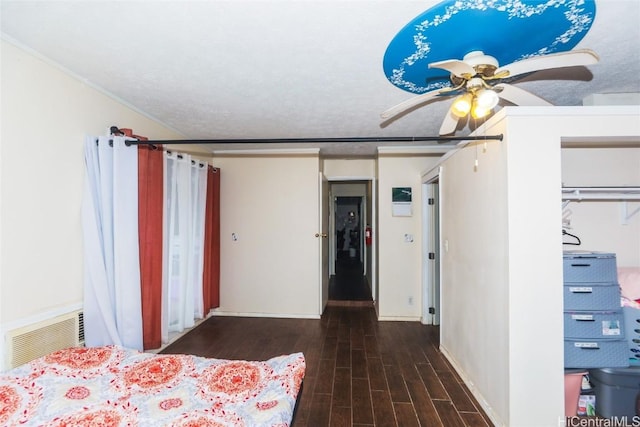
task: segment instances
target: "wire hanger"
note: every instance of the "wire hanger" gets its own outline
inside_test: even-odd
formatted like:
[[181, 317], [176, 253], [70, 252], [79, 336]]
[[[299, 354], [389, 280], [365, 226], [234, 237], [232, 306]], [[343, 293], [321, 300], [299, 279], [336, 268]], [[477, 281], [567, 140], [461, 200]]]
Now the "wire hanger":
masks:
[[563, 244], [568, 245], [581, 245], [581, 241], [579, 237], [570, 233], [569, 233], [564, 229], [563, 228], [562, 233], [564, 237], [565, 235], [575, 239], [577, 241], [575, 242], [564, 242], [563, 240]]

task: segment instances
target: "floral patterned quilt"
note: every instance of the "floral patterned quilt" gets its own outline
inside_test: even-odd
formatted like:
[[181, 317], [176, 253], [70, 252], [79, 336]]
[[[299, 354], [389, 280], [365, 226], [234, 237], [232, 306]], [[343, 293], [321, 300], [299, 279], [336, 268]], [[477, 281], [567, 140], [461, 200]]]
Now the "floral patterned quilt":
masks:
[[287, 426], [291, 423], [296, 401], [306, 369], [303, 353], [279, 356], [266, 361], [256, 362], [212, 359], [188, 355], [168, 355], [144, 353], [115, 346], [88, 348], [70, 348], [55, 352], [0, 375], [0, 426], [177, 426]]

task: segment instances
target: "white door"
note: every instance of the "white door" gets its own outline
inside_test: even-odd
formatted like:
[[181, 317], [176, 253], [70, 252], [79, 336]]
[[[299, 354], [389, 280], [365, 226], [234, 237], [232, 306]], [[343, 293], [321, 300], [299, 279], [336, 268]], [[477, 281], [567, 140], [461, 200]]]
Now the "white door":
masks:
[[439, 188], [437, 179], [430, 182], [423, 184], [423, 210], [424, 214], [423, 223], [423, 283], [423, 293], [422, 322], [426, 324], [440, 325], [440, 257], [439, 214]]
[[439, 231], [440, 227], [439, 220], [439, 186], [437, 181], [430, 184], [432, 192], [431, 198], [434, 202], [430, 205], [432, 218], [430, 230], [431, 239], [430, 240], [431, 252], [434, 256], [429, 260], [432, 262], [430, 279], [431, 281], [431, 298], [433, 310], [433, 325], [440, 325], [440, 260], [441, 256], [440, 251], [440, 238]]

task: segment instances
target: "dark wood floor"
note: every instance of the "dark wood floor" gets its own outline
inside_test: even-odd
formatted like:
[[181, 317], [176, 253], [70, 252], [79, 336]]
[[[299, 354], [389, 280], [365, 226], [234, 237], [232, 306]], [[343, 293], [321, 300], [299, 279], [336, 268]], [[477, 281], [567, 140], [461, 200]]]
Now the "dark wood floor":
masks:
[[163, 353], [184, 353], [224, 359], [263, 360], [279, 355], [303, 351], [306, 361], [306, 374], [293, 424], [294, 427], [339, 426], [486, 426], [491, 424], [460, 379], [438, 350], [438, 327], [422, 325], [418, 322], [377, 322], [374, 307], [352, 306], [342, 303], [338, 306], [329, 305], [320, 320], [211, 317], [164, 350]]

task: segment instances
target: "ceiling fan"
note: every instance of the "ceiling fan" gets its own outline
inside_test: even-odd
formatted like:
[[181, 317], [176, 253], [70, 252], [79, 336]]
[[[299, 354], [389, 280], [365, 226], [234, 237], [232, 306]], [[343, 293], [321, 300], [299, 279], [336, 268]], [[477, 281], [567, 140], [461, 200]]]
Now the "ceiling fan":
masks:
[[382, 119], [388, 120], [414, 107], [436, 98], [457, 95], [442, 123], [439, 134], [446, 135], [454, 133], [460, 119], [469, 115], [476, 120], [487, 116], [498, 103], [501, 98], [515, 105], [538, 106], [548, 106], [552, 104], [534, 94], [501, 80], [541, 70], [575, 66], [582, 66], [597, 63], [599, 59], [596, 53], [588, 49], [578, 49], [565, 52], [530, 57], [501, 67], [495, 58], [480, 51], [473, 51], [465, 55], [462, 60], [452, 59], [430, 63], [427, 67], [443, 69], [450, 72], [450, 86], [421, 94], [388, 109], [381, 114]]

